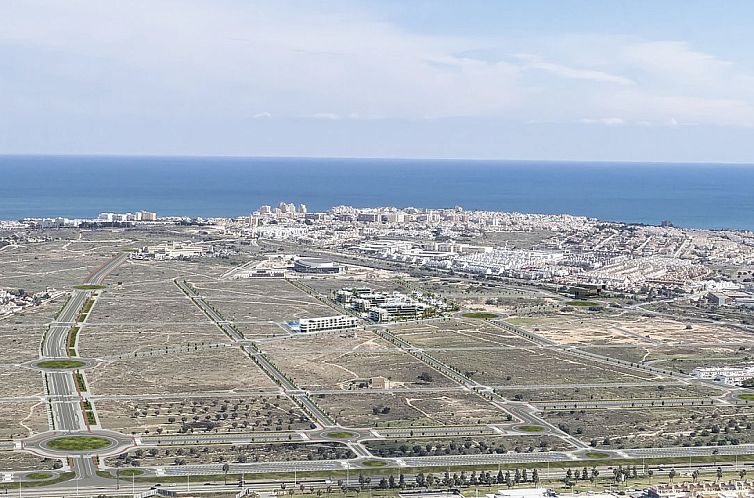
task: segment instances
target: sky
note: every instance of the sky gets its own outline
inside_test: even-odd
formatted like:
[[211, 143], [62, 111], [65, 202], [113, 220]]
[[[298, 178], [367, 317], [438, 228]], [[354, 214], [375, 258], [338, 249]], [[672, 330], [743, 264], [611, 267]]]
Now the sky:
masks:
[[583, 0], [463, 0], [320, 0], [316, 1], [190, 0], [1, 0], [0, 5], [0, 154], [91, 154], [373, 157], [754, 163], [754, 3], [749, 0]]

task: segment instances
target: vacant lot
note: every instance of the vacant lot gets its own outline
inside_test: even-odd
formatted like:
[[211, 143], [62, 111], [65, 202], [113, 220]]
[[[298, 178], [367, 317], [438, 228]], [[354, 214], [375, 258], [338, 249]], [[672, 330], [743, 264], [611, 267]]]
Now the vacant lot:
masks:
[[444, 394], [406, 393], [380, 394], [344, 394], [315, 396], [315, 401], [342, 425], [355, 427], [464, 426], [507, 422], [508, 413], [472, 394], [463, 392], [449, 392]]
[[[452, 385], [452, 381], [434, 371], [410, 355], [403, 352], [370, 332], [364, 331], [349, 331], [309, 335], [299, 335], [288, 339], [265, 343], [262, 347], [276, 365], [293, 378], [298, 385], [311, 390], [326, 389], [346, 389], [357, 388], [366, 379], [377, 376], [388, 377], [395, 387], [438, 387]], [[430, 374], [429, 382], [418, 379], [423, 373]]]
[[43, 402], [2, 402], [0, 405], [0, 438], [7, 439], [25, 437], [48, 430], [47, 405]]
[[208, 392], [220, 392], [233, 390], [254, 391], [275, 389], [276, 385], [238, 348], [223, 347], [214, 349], [166, 354], [153, 357], [131, 357], [102, 363], [87, 373], [91, 392], [98, 394], [170, 394]]
[[559, 438], [551, 436], [485, 436], [481, 435], [472, 437], [397, 439], [368, 441], [366, 445], [375, 456], [399, 458], [404, 457], [458, 455], [503, 454], [511, 452], [520, 453], [542, 451], [553, 451], [571, 449], [570, 445]]
[[0, 451], [0, 472], [5, 471], [47, 470], [53, 469], [55, 464], [58, 460], [43, 458], [24, 452], [20, 452]]
[[335, 443], [275, 443], [269, 444], [222, 445], [186, 445], [133, 450], [115, 457], [107, 459], [106, 464], [113, 466], [160, 466], [183, 465], [224, 462], [235, 463], [291, 461], [300, 460], [329, 460], [354, 458], [355, 456], [346, 445]]
[[597, 447], [604, 448], [623, 448], [738, 444], [754, 442], [754, 432], [751, 427], [754, 417], [750, 407], [675, 407], [670, 408], [595, 410], [548, 411], [544, 413], [546, 419], [563, 430]]
[[0, 321], [0, 342], [3, 346], [2, 354], [0, 358], [0, 363], [18, 363], [27, 361], [37, 358], [40, 344], [49, 323], [53, 320], [67, 298], [63, 296], [39, 306], [29, 308], [21, 313], [15, 314]]
[[576, 383], [599, 383], [641, 381], [651, 379], [651, 374], [616, 367], [546, 348], [530, 348], [504, 351], [474, 351], [434, 352], [433, 356], [465, 373], [469, 376], [487, 385], [516, 385]]
[[35, 370], [7, 365], [0, 366], [0, 386], [2, 386], [2, 396], [30, 396], [43, 394], [43, 378], [41, 373]]
[[239, 330], [247, 337], [267, 337], [288, 333], [280, 324], [301, 318], [336, 315], [337, 311], [310, 296], [284, 280], [268, 279], [261, 280], [247, 279], [223, 281], [189, 280], [203, 297], [219, 311], [225, 319], [235, 322]]
[[497, 392], [509, 399], [527, 401], [545, 401], [566, 400], [573, 401], [606, 400], [656, 399], [671, 398], [694, 398], [720, 395], [723, 391], [705, 386], [680, 384], [663, 385], [659, 383], [655, 385], [642, 386], [604, 387], [587, 387], [555, 388], [543, 387], [535, 389], [501, 389]]
[[442, 349], [477, 348], [500, 348], [523, 347], [532, 346], [531, 342], [524, 339], [519, 336], [501, 329], [482, 320], [449, 318], [422, 323], [414, 323], [391, 326], [391, 332], [418, 347]]
[[720, 325], [696, 323], [686, 323], [667, 318], [652, 316], [630, 315], [618, 316], [608, 313], [593, 314], [577, 311], [566, 314], [555, 314], [551, 313], [528, 317], [525, 323], [520, 323], [523, 327], [558, 343], [590, 346], [628, 344], [639, 346], [659, 347], [671, 345], [698, 344], [713, 344], [737, 343], [743, 341], [751, 341], [749, 335], [731, 327]]
[[32, 293], [43, 291], [49, 287], [61, 290], [65, 290], [83, 282], [89, 274], [117, 253], [116, 245], [104, 243], [94, 248], [89, 247], [77, 248], [77, 243], [69, 240], [55, 240], [47, 242], [30, 243], [20, 247], [11, 248], [0, 252], [0, 285], [4, 287], [20, 288]]
[[295, 404], [286, 398], [279, 396], [257, 396], [214, 398], [174, 398], [131, 400], [98, 400], [96, 405], [103, 427], [129, 434], [167, 434], [210, 431], [224, 433], [233, 433], [271, 431], [291, 431], [311, 429], [311, 422]]

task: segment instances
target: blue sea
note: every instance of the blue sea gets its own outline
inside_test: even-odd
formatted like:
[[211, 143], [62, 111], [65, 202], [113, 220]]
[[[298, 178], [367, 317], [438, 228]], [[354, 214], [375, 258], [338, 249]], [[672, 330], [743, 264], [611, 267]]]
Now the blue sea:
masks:
[[245, 158], [0, 156], [0, 219], [59, 216], [89, 218], [101, 212], [156, 211], [159, 215], [216, 216], [231, 217], [247, 214], [264, 204], [275, 205], [281, 201], [307, 204], [310, 211], [324, 210], [343, 203], [359, 207], [387, 206], [442, 207], [540, 213], [568, 213], [615, 221], [656, 224], [666, 219], [681, 227], [754, 229], [754, 166], [701, 164], [598, 163], [517, 161], [410, 160], [291, 158]]

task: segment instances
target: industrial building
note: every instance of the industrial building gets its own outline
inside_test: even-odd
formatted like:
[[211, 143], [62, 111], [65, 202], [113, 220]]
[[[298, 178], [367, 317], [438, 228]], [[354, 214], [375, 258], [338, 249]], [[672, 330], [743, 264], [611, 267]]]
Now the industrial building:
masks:
[[294, 271], [302, 273], [323, 274], [336, 274], [341, 272], [341, 268], [333, 262], [320, 258], [300, 258], [295, 260], [294, 265]]

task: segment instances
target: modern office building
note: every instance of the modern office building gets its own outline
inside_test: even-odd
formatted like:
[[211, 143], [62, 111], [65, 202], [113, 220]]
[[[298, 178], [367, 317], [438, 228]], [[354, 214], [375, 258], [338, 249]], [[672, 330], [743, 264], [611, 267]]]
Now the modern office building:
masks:
[[358, 323], [358, 319], [357, 318], [345, 315], [339, 315], [335, 316], [310, 318], [304, 318], [299, 320], [299, 331], [302, 333], [307, 333], [324, 331], [348, 329], [357, 327]]

